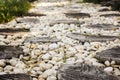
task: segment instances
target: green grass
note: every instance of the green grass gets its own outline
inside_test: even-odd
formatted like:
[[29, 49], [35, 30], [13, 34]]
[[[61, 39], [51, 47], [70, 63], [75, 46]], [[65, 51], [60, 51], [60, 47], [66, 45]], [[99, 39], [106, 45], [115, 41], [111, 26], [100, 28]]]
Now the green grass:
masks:
[[22, 16], [24, 14], [28, 12], [28, 11], [31, 7], [30, 3], [26, 0], [0, 0], [0, 23], [3, 23], [11, 21], [13, 19], [18, 16]]

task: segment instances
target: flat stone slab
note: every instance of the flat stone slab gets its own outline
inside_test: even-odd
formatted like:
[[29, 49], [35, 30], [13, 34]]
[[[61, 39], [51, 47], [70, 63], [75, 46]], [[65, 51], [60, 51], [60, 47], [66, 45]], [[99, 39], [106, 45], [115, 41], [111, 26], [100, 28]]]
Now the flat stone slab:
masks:
[[24, 74], [2, 74], [4, 75], [0, 75], [0, 80], [33, 80], [31, 76]]
[[20, 47], [16, 46], [12, 46], [0, 45], [0, 59], [11, 59], [13, 57], [18, 58], [22, 53], [23, 55], [23, 49]]
[[10, 34], [15, 33], [21, 33], [22, 31], [22, 33], [31, 31], [29, 29], [21, 28], [0, 28], [0, 35]]
[[90, 17], [90, 14], [89, 13], [85, 13], [74, 11], [70, 11], [65, 13], [63, 13], [67, 16], [65, 17], [77, 18], [86, 18]]
[[39, 43], [43, 42], [41, 43], [53, 42], [57, 42], [61, 41], [54, 37], [27, 37], [24, 42], [25, 43]]
[[102, 16], [107, 17], [120, 17], [120, 14], [118, 13], [108, 13], [106, 14], [101, 14], [100, 17], [104, 17]]
[[114, 47], [110, 49], [104, 50], [100, 52], [97, 53], [95, 57], [100, 61], [102, 62], [109, 61], [115, 61], [117, 63], [115, 64], [120, 64], [120, 46], [115, 46], [117, 47]]
[[97, 11], [99, 12], [103, 12], [112, 10], [108, 7], [102, 7]]
[[89, 35], [78, 33], [71, 33], [67, 34], [67, 37], [78, 40], [84, 42], [85, 41], [98, 42], [112, 41], [118, 38], [120, 38], [120, 37], [115, 36], [111, 36], [99, 35], [91, 35], [87, 34]]
[[58, 71], [58, 76], [57, 74], [58, 80], [119, 80], [118, 77], [115, 76], [111, 74], [106, 74], [108, 73], [104, 72], [102, 68], [100, 68], [90, 65], [86, 64], [82, 64], [78, 63], [80, 64], [66, 64], [61, 67]]
[[94, 24], [92, 25], [86, 25], [87, 28], [93, 28], [106, 30], [115, 30], [120, 28], [120, 26], [111, 24]]
[[75, 24], [80, 25], [86, 23], [84, 21], [72, 20], [55, 20], [57, 21], [53, 21], [53, 22], [49, 24], [52, 26], [56, 24], [62, 24], [60, 23], [67, 24]]
[[39, 13], [35, 13], [31, 12], [33, 13], [28, 13], [23, 16], [40, 16], [38, 17], [42, 16], [46, 16], [46, 14]]
[[35, 18], [29, 18], [31, 17], [27, 18], [20, 18], [16, 19], [16, 22], [19, 23], [39, 23], [40, 22], [39, 19]]

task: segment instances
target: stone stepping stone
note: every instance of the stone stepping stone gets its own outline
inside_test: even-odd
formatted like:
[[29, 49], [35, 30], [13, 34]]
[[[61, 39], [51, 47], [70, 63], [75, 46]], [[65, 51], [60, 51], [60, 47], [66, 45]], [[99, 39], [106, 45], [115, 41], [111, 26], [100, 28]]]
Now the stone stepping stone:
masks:
[[15, 33], [20, 33], [29, 32], [30, 30], [29, 29], [21, 28], [1, 28], [0, 31], [0, 35], [3, 35]]
[[35, 18], [29, 18], [31, 17], [27, 18], [20, 18], [16, 19], [16, 22], [19, 23], [39, 23], [40, 22], [39, 19]]
[[86, 25], [87, 28], [94, 28], [98, 29], [111, 30], [115, 30], [120, 28], [120, 26], [111, 24], [95, 24], [91, 25]]
[[31, 76], [24, 74], [4, 74], [0, 75], [0, 80], [33, 80]]
[[65, 16], [67, 17], [71, 18], [69, 17], [74, 18], [89, 18], [90, 16], [90, 14], [89, 13], [85, 13], [74, 11], [69, 11], [63, 14], [67, 15]]
[[109, 74], [103, 71], [103, 70], [104, 69], [100, 68], [90, 65], [86, 64], [82, 64], [78, 63], [80, 64], [76, 63], [78, 64], [66, 64], [62, 65], [62, 66], [58, 71], [58, 75], [57, 73], [58, 80], [119, 80], [118, 77], [111, 74]]
[[120, 14], [118, 13], [110, 13], [106, 14], [101, 14], [100, 17], [120, 17]]
[[102, 7], [97, 11], [100, 12], [110, 11], [111, 9], [107, 7]]
[[13, 57], [18, 58], [22, 53], [23, 55], [23, 49], [20, 47], [16, 46], [12, 46], [0, 45], [0, 59], [11, 59]]
[[104, 50], [100, 52], [99, 51], [95, 57], [99, 60], [101, 61], [99, 62], [111, 61], [115, 61], [117, 63], [115, 64], [120, 64], [120, 46], [115, 46], [117, 47], [114, 47], [110, 49]]
[[82, 21], [81, 22], [77, 20], [55, 20], [57, 21], [53, 21], [53, 22], [49, 24], [52, 26], [56, 24], [62, 24], [60, 23], [67, 24], [75, 24], [80, 25], [85, 23], [86, 22]]
[[46, 16], [46, 14], [38, 13], [28, 13], [23, 16], [31, 16], [29, 17], [36, 16]]
[[101, 35], [91, 35], [87, 34], [75, 33], [70, 33], [66, 35], [68, 36], [67, 37], [78, 40], [84, 42], [86, 41], [99, 42], [112, 41], [118, 38], [120, 38], [120, 37], [115, 36], [111, 36]]
[[39, 43], [43, 42], [41, 43], [53, 42], [57, 42], [61, 41], [54, 37], [27, 37], [23, 43]]

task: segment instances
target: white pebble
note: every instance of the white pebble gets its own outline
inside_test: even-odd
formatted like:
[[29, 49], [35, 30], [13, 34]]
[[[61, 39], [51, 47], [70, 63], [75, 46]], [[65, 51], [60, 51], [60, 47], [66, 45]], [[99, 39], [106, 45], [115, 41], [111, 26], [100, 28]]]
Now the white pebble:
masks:
[[7, 65], [4, 69], [5, 72], [11, 72], [13, 69], [13, 67], [8, 65], [8, 67]]
[[52, 69], [49, 69], [47, 70], [40, 76], [46, 78], [49, 76], [56, 76], [57, 71], [56, 73], [56, 71]]
[[56, 80], [58, 79], [54, 76], [50, 76], [46, 79], [49, 80]]
[[120, 70], [118, 68], [114, 68], [114, 71], [115, 75], [120, 75]]
[[0, 68], [0, 72], [3, 72], [3, 68], [1, 66]]
[[16, 59], [12, 59], [8, 62], [13, 66], [15, 66], [17, 64], [17, 60]]
[[24, 73], [24, 70], [20, 68], [14, 68], [13, 71], [15, 73]]
[[47, 53], [41, 57], [43, 58], [41, 59], [47, 60], [51, 59], [51, 55], [48, 53]]
[[25, 68], [25, 64], [21, 61], [19, 61], [16, 65], [15, 67], [20, 68]]
[[2, 59], [1, 61], [0, 59], [0, 67], [4, 67], [6, 65], [6, 61]]
[[109, 61], [105, 61], [105, 65], [108, 66], [110, 66], [110, 62]]
[[111, 65], [115, 65], [115, 61], [111, 61]]
[[111, 73], [113, 71], [113, 67], [107, 67], [103, 70], [106, 72]]
[[49, 45], [49, 49], [53, 49], [58, 48], [58, 45], [55, 43]]

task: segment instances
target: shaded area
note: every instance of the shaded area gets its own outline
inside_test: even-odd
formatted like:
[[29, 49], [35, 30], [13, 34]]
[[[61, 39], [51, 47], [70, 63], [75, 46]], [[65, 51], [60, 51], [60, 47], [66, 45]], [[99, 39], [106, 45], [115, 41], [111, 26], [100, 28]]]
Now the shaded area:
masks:
[[95, 57], [100, 61], [102, 62], [107, 61], [114, 61], [118, 64], [120, 64], [120, 46], [115, 46], [117, 47], [114, 47], [110, 49], [105, 50], [98, 53], [97, 54]]
[[109, 74], [105, 73], [102, 69], [91, 65], [85, 64], [81, 64], [83, 63], [79, 64], [78, 63], [76, 64], [66, 64], [61, 67], [58, 72], [58, 80], [119, 80], [117, 77], [111, 74]]
[[85, 2], [89, 2], [96, 3], [100, 4], [104, 6], [111, 6], [113, 10], [119, 10], [120, 12], [120, 0], [82, 0]]
[[0, 45], [0, 59], [11, 59], [12, 57], [19, 58], [20, 55], [23, 54], [23, 49], [21, 47], [17, 46], [12, 46]]
[[111, 36], [101, 35], [91, 35], [87, 34], [89, 35], [78, 33], [71, 33], [67, 34], [67, 37], [78, 40], [84, 42], [85, 41], [98, 42], [112, 41], [118, 38], [120, 38], [120, 37], [115, 36]]
[[31, 76], [24, 74], [2, 74], [4, 75], [0, 75], [0, 80], [33, 80]]
[[54, 37], [27, 37], [23, 43], [39, 43], [44, 42], [42, 43], [51, 42], [58, 42], [60, 40]]

